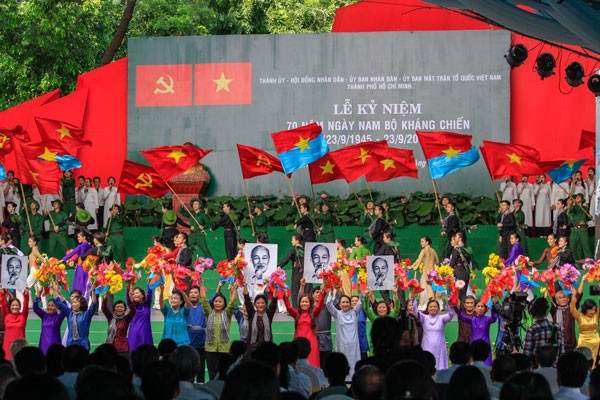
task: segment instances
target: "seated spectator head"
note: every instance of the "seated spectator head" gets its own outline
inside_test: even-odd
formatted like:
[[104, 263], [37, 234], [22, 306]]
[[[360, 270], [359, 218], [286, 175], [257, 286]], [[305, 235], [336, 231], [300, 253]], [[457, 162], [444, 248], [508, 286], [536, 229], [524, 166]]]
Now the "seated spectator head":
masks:
[[423, 360], [424, 358], [423, 366], [429, 371], [431, 376], [433, 377], [435, 375], [436, 371], [436, 361], [435, 357], [431, 352], [427, 351], [423, 351]]
[[337, 352], [333, 352], [328, 354], [324, 361], [323, 371], [329, 382], [331, 386], [340, 386], [345, 385], [345, 377], [350, 373], [350, 368], [347, 357], [343, 353]]
[[490, 374], [492, 381], [497, 382], [505, 382], [508, 377], [517, 372], [517, 366], [516, 362], [513, 358], [508, 355], [499, 355], [493, 361]]
[[532, 371], [533, 366], [532, 361], [530, 357], [524, 354], [520, 353], [515, 353], [510, 355], [515, 361], [517, 369], [518, 372], [531, 371]]
[[451, 377], [447, 388], [446, 395], [446, 400], [457, 400], [470, 399], [489, 400], [490, 396], [483, 373], [476, 367], [467, 365], [466, 365], [464, 365], [455, 370]]
[[45, 357], [41, 349], [37, 347], [27, 346], [17, 353], [14, 359], [15, 366], [18, 373], [21, 377], [32, 374], [46, 374], [46, 368]]
[[225, 380], [225, 384], [221, 395], [220, 400], [237, 400], [241, 399], [248, 400], [262, 400], [266, 399], [273, 400], [279, 400], [281, 397], [279, 382], [271, 365], [268, 365], [258, 361], [254, 361], [250, 360], [242, 363], [234, 368], [227, 376]]
[[593, 359], [592, 352], [589, 348], [585, 347], [579, 347], [574, 350], [574, 351], [583, 354], [586, 359], [588, 363], [588, 366], [590, 370], [593, 368], [593, 364], [594, 360]]
[[543, 345], [536, 348], [535, 359], [536, 364], [539, 368], [543, 368], [552, 367], [556, 359], [557, 350], [554, 346], [550, 345]]
[[176, 398], [179, 394], [179, 378], [177, 374], [176, 368], [171, 362], [165, 361], [154, 361], [146, 365], [141, 375], [142, 382], [141, 387], [145, 400], [171, 400]]
[[95, 365], [111, 371], [116, 372], [116, 358], [119, 356], [112, 356], [106, 353], [102, 352], [99, 353], [95, 352], [90, 354], [88, 358], [88, 365]]
[[299, 337], [293, 340], [294, 345], [295, 344], [298, 351], [298, 359], [301, 360], [307, 359], [309, 357], [311, 350], [311, 345], [309, 340], [304, 337]]
[[560, 387], [579, 388], [583, 386], [587, 376], [588, 368], [588, 362], [585, 356], [577, 352], [569, 352], [560, 357], [557, 364], [557, 380]]
[[186, 381], [193, 382], [200, 369], [200, 357], [197, 351], [190, 346], [180, 346], [171, 354], [169, 360], [175, 365], [180, 381]]
[[514, 374], [506, 380], [502, 386], [500, 393], [500, 400], [552, 400], [553, 396], [547, 380], [542, 375], [531, 372], [520, 372], [515, 374]]
[[87, 365], [89, 355], [88, 351], [85, 347], [78, 345], [69, 345], [63, 353], [62, 358], [62, 364], [65, 372], [78, 372], [82, 369]]
[[128, 380], [114, 371], [108, 370], [97, 365], [88, 365], [78, 374], [75, 386], [78, 399], [95, 400], [104, 400], [108, 399], [115, 400], [124, 400], [135, 399], [136, 397], [132, 382]]
[[293, 342], [282, 342], [279, 346], [282, 356], [282, 360], [285, 360], [286, 363], [295, 366], [298, 359], [298, 350], [296, 346]]
[[357, 370], [352, 377], [351, 390], [354, 398], [358, 400], [377, 400], [383, 398], [385, 376], [379, 368], [371, 365], [365, 365]]
[[61, 360], [64, 352], [66, 348], [61, 344], [51, 344], [47, 350], [45, 359], [46, 361], [46, 370], [49, 375], [56, 377], [63, 375], [64, 371]]
[[234, 340], [231, 344], [229, 353], [235, 358], [233, 359], [237, 359], [240, 357], [244, 356], [247, 350], [247, 346], [246, 342], [239, 340], [235, 341]]
[[27, 339], [23, 338], [19, 338], [15, 340], [14, 340], [12, 344], [10, 345], [9, 350], [11, 354], [13, 360], [18, 352], [22, 350], [25, 347], [29, 345]]
[[55, 378], [45, 374], [39, 375], [30, 374], [12, 381], [6, 388], [3, 399], [8, 400], [38, 399], [51, 400], [70, 400], [69, 394], [65, 386]]
[[0, 399], [4, 398], [6, 388], [10, 383], [18, 378], [17, 374], [13, 367], [9, 364], [0, 365]]
[[410, 360], [401, 361], [393, 365], [388, 371], [385, 379], [384, 394], [386, 399], [432, 399], [435, 393], [435, 384], [429, 372], [417, 362]]
[[536, 319], [538, 319], [545, 318], [548, 312], [549, 308], [548, 301], [544, 298], [540, 297], [535, 299], [530, 306], [530, 314]]
[[282, 355], [278, 345], [277, 345], [272, 342], [261, 342], [250, 354], [250, 359], [261, 362], [267, 365], [272, 368], [275, 373], [276, 377], [279, 377], [281, 368]]
[[105, 355], [109, 357], [115, 357], [119, 356], [118, 351], [114, 345], [109, 343], [102, 343], [104, 344], [99, 345], [94, 352], [94, 354]]
[[[600, 368], [595, 368], [591, 373], [590, 377], [589, 386], [589, 392], [590, 398], [594, 399], [599, 397], [600, 393]], [[4, 366], [0, 366], [1, 369]]]
[[130, 362], [128, 358], [121, 356], [115, 357], [115, 368], [117, 373], [127, 381], [132, 382], [134, 377]]
[[465, 342], [454, 342], [450, 347], [449, 358], [453, 366], [454, 365], [464, 365], [468, 364], [471, 356], [471, 349], [469, 344]]
[[152, 345], [148, 344], [144, 344], [139, 346], [131, 352], [131, 365], [134, 375], [140, 377], [146, 365], [159, 360], [160, 356], [157, 348]]
[[391, 352], [399, 347], [400, 338], [401, 338], [398, 321], [396, 319], [389, 317], [381, 317], [383, 318], [378, 318], [373, 322], [370, 334], [373, 347], [373, 354], [376, 356], [383, 356], [387, 353]]
[[160, 359], [164, 360], [168, 360], [169, 356], [177, 349], [177, 345], [175, 341], [171, 339], [167, 338], [168, 339], [163, 339], [159, 342], [158, 346], [159, 356], [160, 354]]
[[479, 339], [474, 341], [470, 344], [471, 348], [471, 356], [473, 361], [476, 362], [476, 361], [485, 362], [489, 356], [491, 350], [491, 346], [485, 340]]

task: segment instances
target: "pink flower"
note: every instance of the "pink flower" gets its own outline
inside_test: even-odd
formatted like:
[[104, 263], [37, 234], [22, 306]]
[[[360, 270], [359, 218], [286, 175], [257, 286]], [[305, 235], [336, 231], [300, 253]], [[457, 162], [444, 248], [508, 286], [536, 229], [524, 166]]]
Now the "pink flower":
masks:
[[457, 289], [459, 289], [459, 290], [464, 288], [465, 284], [466, 283], [462, 280], [457, 280], [455, 283]]

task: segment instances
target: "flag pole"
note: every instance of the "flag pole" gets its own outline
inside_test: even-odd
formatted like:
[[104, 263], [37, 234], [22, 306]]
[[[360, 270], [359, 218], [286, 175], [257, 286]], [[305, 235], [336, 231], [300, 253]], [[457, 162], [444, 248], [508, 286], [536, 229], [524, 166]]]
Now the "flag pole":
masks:
[[[315, 208], [319, 209], [318, 208], [318, 204], [314, 189], [314, 186], [311, 181], [311, 190], [314, 204]], [[315, 214], [316, 225], [320, 225], [319, 222], [319, 211]]]
[[[46, 206], [46, 195], [43, 195], [42, 198], [42, 200], [44, 204], [44, 211], [46, 211], [49, 213], [47, 214], [54, 228], [55, 225], [52, 217], [51, 216], [50, 211]], [[41, 206], [40, 207], [41, 209]]]
[[295, 205], [300, 216], [302, 216], [294, 191], [292, 185], [291, 181], [287, 175], [285, 175], [286, 180], [288, 184], [288, 186], [292, 195], [292, 199], [294, 204]]
[[[348, 182], [349, 187], [350, 187], [354, 194], [356, 198], [365, 211], [367, 209], [365, 205], [358, 195], [358, 194], [351, 184], [352, 183]], [[367, 213], [372, 222], [374, 220], [371, 214]]]
[[440, 221], [443, 220], [440, 203], [439, 198], [438, 190], [436, 181], [434, 180], [436, 179], [432, 179], [432, 181], [435, 197], [435, 203], [436, 203], [440, 219]]
[[253, 222], [253, 218], [251, 217], [252, 213], [250, 206], [248, 192], [247, 188], [246, 179], [243, 179], [243, 186], [246, 198], [247, 206], [249, 214], [250, 223], [251, 223], [252, 234], [253, 238], [255, 235], [255, 231]]
[[[189, 214], [191, 219], [199, 226], [200, 226], [199, 222], [197, 220], [194, 216], [190, 209], [189, 209], [167, 181], [165, 181], [165, 182], [167, 186], [173, 194], [180, 202], [184, 208]], [[203, 230], [202, 231], [206, 236], [206, 232]]]
[[493, 188], [494, 186], [495, 195], [497, 199], [497, 200], [500, 207], [501, 202], [501, 198], [499, 194], [499, 192], [494, 179], [493, 179], [490, 174], [490, 178], [492, 182]]
[[369, 180], [366, 180], [366, 184], [369, 194], [369, 195], [371, 202], [374, 202], [372, 193], [370, 185], [368, 181]]
[[[572, 195], [572, 190], [568, 191], [562, 187], [559, 183], [558, 185], [564, 192], [568, 194], [569, 198], [575, 202], [575, 200]], [[589, 218], [593, 218], [591, 214], [587, 211], [585, 209], [581, 204], [577, 203], [577, 204], [584, 212]], [[569, 210], [567, 210], [567, 214], [569, 214]]]
[[[29, 228], [30, 234], [31, 237], [33, 233], [29, 212], [27, 202], [25, 198], [24, 189], [23, 190], [23, 185], [19, 180], [21, 191], [21, 196], [23, 200], [23, 205], [25, 209], [26, 216]], [[20, 246], [20, 243], [18, 243], [17, 246]]]

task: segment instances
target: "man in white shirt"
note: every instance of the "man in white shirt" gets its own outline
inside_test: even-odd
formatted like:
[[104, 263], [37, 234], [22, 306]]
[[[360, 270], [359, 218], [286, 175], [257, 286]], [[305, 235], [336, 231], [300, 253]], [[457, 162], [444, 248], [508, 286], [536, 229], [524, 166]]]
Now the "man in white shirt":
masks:
[[319, 391], [329, 386], [329, 383], [323, 372], [321, 368], [315, 367], [309, 364], [308, 359], [311, 349], [310, 341], [302, 336], [297, 338], [292, 341], [298, 347], [298, 359], [296, 363], [296, 367], [298, 371], [304, 373], [305, 369], [311, 372], [318, 377], [320, 385]]
[[120, 195], [119, 195], [117, 187], [115, 185], [116, 181], [114, 177], [108, 177], [108, 186], [103, 189], [104, 214], [103, 223], [104, 228], [107, 224], [110, 217], [110, 211], [114, 204], [121, 205]]
[[296, 363], [298, 359], [298, 350], [295, 344], [291, 342], [284, 342], [279, 345], [282, 356], [282, 362], [287, 362], [289, 377], [290, 377], [288, 390], [301, 393], [303, 396], [308, 397], [312, 394], [312, 385], [309, 377], [299, 372], [296, 368]]

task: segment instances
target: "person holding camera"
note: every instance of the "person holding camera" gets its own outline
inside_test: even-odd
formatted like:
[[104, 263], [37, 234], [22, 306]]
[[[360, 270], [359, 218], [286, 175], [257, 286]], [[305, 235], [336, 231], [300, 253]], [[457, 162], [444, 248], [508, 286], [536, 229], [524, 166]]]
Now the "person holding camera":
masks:
[[[579, 328], [578, 347], [586, 347], [591, 350], [593, 359], [593, 366], [596, 366], [597, 357], [600, 346], [600, 337], [598, 333], [598, 327], [600, 312], [596, 302], [592, 299], [586, 299], [581, 306], [581, 313], [577, 308], [577, 296], [572, 296], [570, 304], [570, 310]], [[584, 274], [581, 279], [581, 282], [576, 292], [581, 296], [582, 295], [584, 286], [588, 276], [588, 274]], [[596, 294], [591, 292], [591, 295]]]
[[557, 347], [556, 362], [565, 352], [562, 328], [550, 322], [546, 317], [549, 310], [549, 302], [544, 298], [536, 298], [531, 304], [529, 311], [535, 321], [531, 327], [526, 331], [523, 349], [522, 353], [533, 359], [539, 346], [550, 345]]

